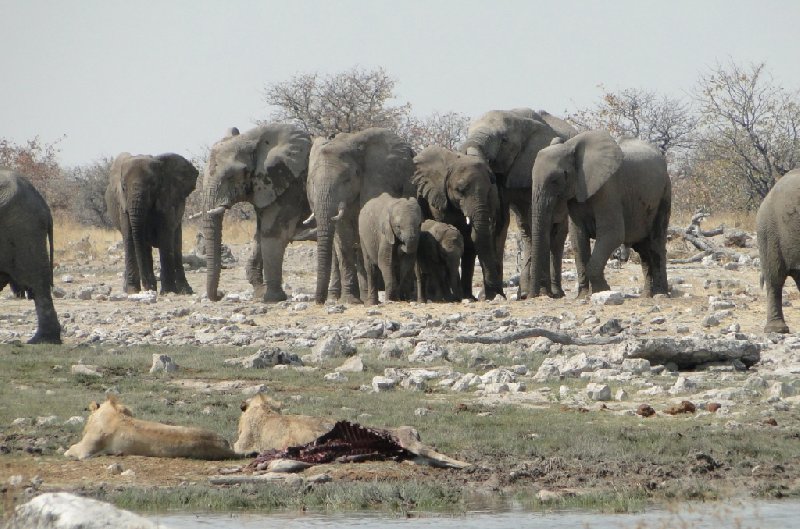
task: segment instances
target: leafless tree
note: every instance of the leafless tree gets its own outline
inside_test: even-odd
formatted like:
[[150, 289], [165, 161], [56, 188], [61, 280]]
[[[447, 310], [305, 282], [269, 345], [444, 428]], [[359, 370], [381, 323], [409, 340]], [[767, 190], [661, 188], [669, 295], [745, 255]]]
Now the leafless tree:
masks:
[[642, 139], [654, 144], [669, 158], [692, 148], [695, 144], [699, 118], [693, 110], [690, 102], [641, 89], [624, 89], [616, 93], [607, 90], [601, 86], [603, 93], [600, 102], [592, 108], [580, 110], [568, 116], [568, 119], [580, 129], [605, 129], [617, 136], [630, 136]]
[[340, 132], [353, 132], [375, 126], [398, 130], [409, 114], [410, 103], [394, 106], [388, 103], [394, 98], [396, 81], [381, 68], [370, 70], [356, 68], [336, 74], [323, 76], [317, 73], [298, 74], [287, 81], [267, 85], [264, 90], [264, 101], [275, 109], [270, 116], [272, 120], [298, 123], [311, 134], [317, 136], [330, 136]]
[[10, 168], [26, 176], [43, 196], [52, 210], [66, 209], [68, 205], [68, 196], [63, 191], [63, 183], [61, 167], [58, 162], [58, 143], [60, 139], [49, 144], [36, 136], [23, 143], [19, 144], [5, 138], [0, 138], [0, 167]]
[[91, 163], [69, 168], [63, 171], [64, 184], [72, 190], [70, 194], [72, 198], [69, 209], [72, 217], [82, 224], [110, 228], [112, 224], [106, 207], [105, 194], [109, 179], [111, 166], [114, 158], [104, 157]]
[[440, 113], [436, 112], [428, 116], [421, 118], [410, 116], [402, 126], [399, 133], [412, 147], [417, 152], [430, 145], [436, 145], [455, 150], [465, 141], [470, 120], [468, 116], [455, 112]]
[[732, 61], [727, 64], [718, 64], [701, 77], [697, 89], [697, 99], [703, 118], [702, 148], [698, 155], [700, 159], [728, 170], [728, 183], [734, 187], [743, 185], [750, 207], [757, 205], [773, 186], [776, 179], [797, 166], [800, 161], [800, 99], [797, 91], [788, 91], [776, 85], [763, 62], [744, 67]]

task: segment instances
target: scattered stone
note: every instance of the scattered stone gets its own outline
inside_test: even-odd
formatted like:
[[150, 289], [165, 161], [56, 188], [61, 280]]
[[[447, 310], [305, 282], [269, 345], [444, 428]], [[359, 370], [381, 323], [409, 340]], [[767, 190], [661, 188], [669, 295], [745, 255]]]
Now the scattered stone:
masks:
[[629, 372], [635, 375], [639, 375], [649, 373], [651, 370], [651, 363], [647, 359], [641, 358], [625, 358], [622, 363], [621, 370], [625, 372]]
[[326, 308], [326, 312], [329, 314], [336, 314], [343, 313], [346, 309], [345, 305], [339, 304], [335, 304], [337, 305], [331, 305]]
[[752, 239], [752, 237], [744, 231], [736, 229], [727, 230], [726, 228], [724, 235], [724, 245], [727, 247], [746, 248]]
[[365, 367], [362, 360], [360, 356], [353, 356], [347, 360], [341, 365], [334, 370], [339, 373], [346, 372], [361, 372], [365, 370]]
[[128, 469], [124, 471], [119, 475], [126, 477], [135, 477], [136, 475], [135, 471], [131, 469]]
[[610, 401], [612, 396], [610, 387], [605, 384], [591, 383], [587, 385], [586, 390], [588, 396], [591, 400], [598, 401]]
[[434, 343], [422, 341], [417, 344], [413, 352], [408, 358], [408, 362], [421, 363], [430, 363], [442, 360], [448, 360], [448, 351], [440, 345]]
[[591, 304], [598, 305], [604, 306], [609, 305], [620, 305], [624, 303], [624, 296], [621, 292], [615, 291], [603, 291], [591, 295]]
[[375, 392], [379, 392], [391, 390], [395, 388], [396, 382], [395, 380], [382, 376], [375, 376], [372, 380], [372, 387]]
[[712, 362], [725, 362], [737, 359], [743, 362], [748, 368], [760, 360], [761, 345], [750, 340], [743, 340], [723, 338], [650, 338], [644, 339], [632, 338], [620, 345], [623, 358], [645, 358], [652, 364], [665, 364], [672, 361], [681, 369], [694, 369], [697, 365]]
[[81, 416], [72, 416], [64, 422], [64, 425], [69, 426], [73, 426], [80, 425], [85, 423], [85, 418]]
[[337, 372], [333, 372], [327, 374], [323, 377], [325, 381], [338, 382], [345, 382], [349, 379], [343, 373]]
[[650, 417], [656, 414], [655, 410], [648, 404], [642, 404], [637, 407], [636, 414], [645, 417]]
[[627, 392], [623, 389], [619, 389], [615, 394], [614, 396], [614, 400], [619, 401], [624, 401], [628, 400], [629, 396]]
[[70, 371], [72, 375], [81, 375], [95, 377], [101, 377], [103, 376], [98, 366], [81, 364], [71, 365]]
[[334, 332], [319, 340], [312, 350], [312, 357], [315, 361], [319, 361], [330, 358], [350, 356], [356, 353], [356, 348], [349, 339], [338, 332]]
[[37, 426], [45, 426], [54, 424], [58, 421], [58, 417], [54, 415], [48, 416], [41, 416], [37, 417], [35, 422]]
[[622, 325], [620, 320], [616, 318], [612, 318], [605, 323], [599, 327], [599, 333], [602, 335], [614, 336], [618, 334], [623, 331]]
[[78, 299], [85, 300], [91, 300], [94, 292], [93, 288], [89, 286], [83, 286], [79, 288], [79, 289], [76, 295]]
[[65, 290], [59, 286], [54, 286], [52, 289], [52, 296], [55, 298], [59, 299], [63, 299], [66, 295], [66, 290]]
[[303, 471], [311, 466], [312, 464], [301, 461], [286, 459], [277, 459], [269, 462], [266, 468], [269, 472], [284, 473], [291, 473]]
[[114, 475], [118, 475], [122, 473], [123, 472], [123, 468], [121, 464], [119, 463], [114, 463], [112, 464], [107, 466], [106, 469], [108, 473]]
[[698, 385], [691, 379], [683, 376], [679, 376], [670, 391], [674, 393], [682, 392], [686, 392], [695, 389]]
[[413, 347], [413, 343], [406, 339], [400, 339], [396, 340], [387, 340], [382, 344], [379, 356], [382, 359], [400, 359], [405, 352]]
[[157, 301], [157, 291], [143, 291], [141, 292], [132, 294], [128, 294], [126, 299], [129, 301], [141, 303], [146, 304], [155, 304]]
[[695, 413], [696, 407], [693, 403], [687, 400], [683, 400], [679, 405], [674, 405], [664, 410], [664, 413], [671, 415], [683, 414], [688, 413]]
[[156, 353], [152, 355], [152, 365], [149, 372], [152, 374], [160, 372], [172, 373], [177, 371], [178, 367], [168, 355]]
[[65, 283], [70, 284], [74, 282], [74, 278], [72, 275], [66, 274], [64, 275], [63, 275], [61, 279], [63, 283]]
[[249, 369], [263, 369], [282, 365], [301, 366], [302, 362], [296, 354], [286, 352], [277, 347], [271, 346], [259, 349], [255, 354], [245, 357], [226, 359], [223, 363], [227, 365], [233, 365]]
[[28, 529], [32, 528], [49, 529], [98, 529], [112, 527], [116, 529], [157, 529], [157, 524], [131, 512], [119, 509], [110, 504], [96, 500], [82, 497], [64, 492], [42, 494], [15, 509], [12, 518], [7, 522], [6, 529]]

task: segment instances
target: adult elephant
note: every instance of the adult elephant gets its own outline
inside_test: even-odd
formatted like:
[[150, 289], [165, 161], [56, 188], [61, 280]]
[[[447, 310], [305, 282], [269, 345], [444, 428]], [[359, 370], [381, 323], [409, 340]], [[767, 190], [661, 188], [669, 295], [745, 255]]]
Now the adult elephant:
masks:
[[757, 236], [759, 250], [762, 286], [766, 286], [767, 296], [767, 322], [763, 331], [770, 332], [788, 333], [789, 329], [784, 319], [782, 308], [782, 293], [784, 284], [788, 276], [792, 277], [796, 285], [800, 290], [800, 216], [796, 210], [800, 201], [800, 169], [794, 169], [779, 179], [760, 205], [757, 216]]
[[367, 201], [385, 192], [394, 197], [412, 196], [413, 153], [411, 147], [391, 130], [380, 128], [370, 128], [356, 133], [340, 133], [331, 139], [316, 139], [312, 145], [309, 163], [307, 196], [317, 224], [317, 279], [315, 299], [318, 304], [323, 304], [327, 299], [335, 241], [341, 276], [341, 299], [348, 303], [361, 303], [357, 274], [357, 263], [360, 259], [357, 244], [359, 240], [357, 221], [360, 210]]
[[47, 203], [30, 182], [23, 175], [7, 169], [0, 169], [0, 290], [9, 283], [15, 292], [26, 293], [34, 300], [37, 318], [37, 331], [27, 343], [61, 343], [61, 329], [53, 303], [51, 291], [53, 283], [53, 220]]
[[[640, 257], [644, 278], [643, 296], [667, 292], [666, 257], [666, 239], [671, 207], [671, 187], [664, 156], [654, 146], [637, 139], [624, 139], [618, 144], [607, 131], [586, 131], [565, 142], [549, 146], [538, 153], [532, 172], [533, 188], [531, 285], [538, 285], [546, 274], [551, 243], [550, 230], [553, 215], [567, 206], [569, 217], [571, 238], [575, 252], [580, 296], [610, 289], [604, 277], [605, 265], [612, 252], [623, 243], [637, 251]], [[592, 249], [589, 240], [593, 238], [595, 242]]]
[[205, 209], [204, 233], [209, 245], [207, 252], [207, 273], [206, 290], [208, 298], [215, 301], [219, 299], [218, 288], [221, 269], [221, 242], [224, 211], [239, 202], [248, 202], [253, 205], [256, 215], [255, 248], [247, 266], [246, 274], [255, 291], [255, 296], [265, 302], [276, 302], [288, 299], [282, 287], [282, 271], [285, 249], [295, 233], [299, 223], [309, 212], [306, 196], [306, 183], [311, 137], [297, 126], [289, 124], [264, 124], [241, 134], [233, 127], [226, 136], [212, 147], [203, 182]]
[[494, 239], [496, 219], [499, 213], [500, 204], [497, 189], [491, 169], [483, 158], [459, 153], [437, 146], [428, 146], [414, 158], [415, 173], [412, 181], [415, 186], [426, 217], [455, 226], [462, 233], [464, 248], [461, 263], [461, 291], [463, 296], [472, 297], [472, 282], [476, 254], [482, 266], [485, 299], [493, 299], [497, 294], [504, 295], [499, 260]]
[[[474, 120], [469, 127], [467, 139], [462, 149], [466, 153], [480, 156], [487, 161], [494, 174], [500, 202], [500, 208], [494, 236], [499, 268], [498, 274], [501, 280], [503, 275], [503, 255], [511, 211], [515, 213], [522, 238], [523, 254], [523, 269], [520, 276], [520, 296], [525, 297], [529, 291], [531, 231], [530, 225], [531, 211], [531, 173], [537, 153], [557, 138], [565, 140], [578, 133], [570, 124], [544, 111], [535, 112], [527, 107], [510, 110], [493, 110]], [[559, 296], [563, 295], [560, 281], [561, 259], [567, 232], [567, 218], [565, 210], [560, 217], [554, 214], [551, 230], [553, 240], [551, 261], [553, 266], [552, 285], [539, 285]], [[559, 240], [563, 243], [559, 246], [555, 243]]]
[[146, 290], [157, 290], [153, 267], [152, 248], [159, 248], [161, 269], [160, 274], [162, 293], [169, 292], [191, 295], [192, 291], [185, 277], [182, 260], [182, 222], [186, 198], [195, 188], [198, 171], [188, 160], [178, 154], [168, 153], [156, 156], [121, 153], [113, 162], [105, 195], [107, 210], [113, 224], [122, 234], [125, 252], [125, 271], [123, 289], [129, 293], [139, 292], [142, 287]]

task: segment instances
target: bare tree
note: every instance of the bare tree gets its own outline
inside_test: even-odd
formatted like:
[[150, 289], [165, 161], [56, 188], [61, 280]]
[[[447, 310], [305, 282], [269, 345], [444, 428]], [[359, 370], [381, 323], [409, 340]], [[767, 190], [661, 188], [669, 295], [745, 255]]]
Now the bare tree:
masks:
[[468, 116], [455, 112], [439, 113], [435, 112], [431, 115], [421, 118], [409, 116], [398, 132], [412, 147], [417, 152], [430, 145], [436, 145], [455, 150], [465, 141], [470, 120]]
[[734, 188], [743, 185], [750, 207], [755, 206], [768, 192], [779, 177], [797, 166], [800, 161], [800, 99], [797, 91], [787, 91], [776, 85], [764, 62], [743, 67], [731, 61], [725, 65], [718, 64], [700, 78], [697, 95], [704, 126], [702, 147], [699, 158], [718, 167], [723, 166], [728, 173], [728, 185]]
[[107, 211], [105, 199], [105, 194], [109, 179], [111, 166], [114, 158], [104, 157], [91, 163], [66, 169], [64, 173], [65, 184], [72, 189], [72, 203], [70, 209], [73, 217], [83, 224], [110, 228], [111, 224], [110, 217]]
[[396, 83], [382, 68], [367, 70], [358, 67], [336, 74], [324, 76], [317, 73], [298, 74], [286, 82], [274, 83], [265, 86], [264, 101], [276, 109], [270, 116], [272, 120], [293, 122], [298, 124], [311, 134], [319, 136], [330, 136], [340, 132], [353, 132], [375, 126], [398, 130], [408, 115], [410, 108], [409, 103], [393, 106], [388, 103], [395, 97], [394, 91]]
[[52, 143], [43, 142], [38, 135], [22, 144], [18, 144], [5, 138], [0, 138], [0, 167], [10, 168], [26, 176], [43, 196], [53, 210], [64, 209], [68, 206], [68, 195], [62, 192], [62, 171], [57, 159], [59, 151], [57, 145], [60, 139]]
[[641, 89], [625, 89], [615, 93], [607, 90], [601, 86], [603, 92], [601, 100], [596, 106], [578, 111], [567, 118], [580, 129], [605, 129], [617, 136], [630, 136], [642, 139], [655, 144], [666, 156], [690, 149], [694, 146], [699, 119], [692, 108], [690, 102]]

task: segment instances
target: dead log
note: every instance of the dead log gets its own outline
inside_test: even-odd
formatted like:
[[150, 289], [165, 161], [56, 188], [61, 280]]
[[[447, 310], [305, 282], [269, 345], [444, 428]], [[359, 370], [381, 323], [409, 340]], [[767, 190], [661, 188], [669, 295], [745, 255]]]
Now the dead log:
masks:
[[620, 336], [602, 337], [590, 337], [586, 338], [578, 337], [565, 333], [561, 333], [542, 328], [528, 328], [519, 331], [507, 333], [490, 335], [459, 335], [454, 338], [457, 343], [474, 344], [506, 344], [523, 339], [541, 337], [545, 337], [556, 343], [564, 345], [577, 345], [581, 346], [590, 345], [604, 345], [621, 343], [624, 338]]
[[713, 252], [705, 251], [696, 254], [691, 257], [687, 258], [679, 259], [668, 259], [669, 264], [686, 264], [698, 262], [702, 261], [703, 258], [709, 255], [712, 255]]

